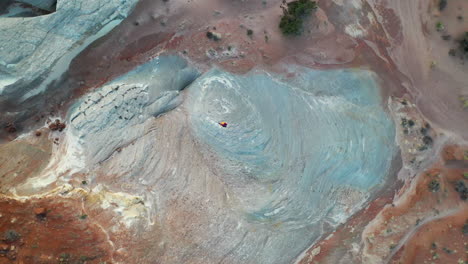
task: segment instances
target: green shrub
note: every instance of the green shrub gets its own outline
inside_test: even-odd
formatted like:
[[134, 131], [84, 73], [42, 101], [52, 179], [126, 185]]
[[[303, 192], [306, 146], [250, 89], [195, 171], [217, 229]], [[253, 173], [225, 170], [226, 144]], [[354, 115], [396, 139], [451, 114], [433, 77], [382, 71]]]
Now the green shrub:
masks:
[[307, 0], [296, 0], [298, 1], [294, 1], [287, 4], [287, 8], [289, 13], [296, 17], [298, 17], [309, 14], [312, 10], [317, 8], [317, 5], [315, 1]]
[[440, 183], [436, 180], [432, 180], [428, 185], [428, 189], [432, 192], [438, 192], [440, 189]]
[[315, 1], [307, 0], [297, 0], [286, 4], [286, 6], [282, 5], [283, 11], [283, 15], [280, 21], [279, 27], [283, 33], [283, 34], [288, 35], [299, 35], [302, 31], [303, 20], [305, 16], [310, 15], [311, 11], [317, 8], [317, 5]]
[[468, 32], [465, 32], [464, 36], [460, 41], [460, 48], [462, 52], [466, 55], [468, 54]]
[[442, 24], [443, 23], [439, 21], [439, 22], [436, 23], [436, 30], [439, 31], [443, 31], [445, 28], [446, 27]]
[[10, 243], [14, 242], [20, 239], [20, 234], [14, 230], [7, 230], [4, 235], [5, 240]]

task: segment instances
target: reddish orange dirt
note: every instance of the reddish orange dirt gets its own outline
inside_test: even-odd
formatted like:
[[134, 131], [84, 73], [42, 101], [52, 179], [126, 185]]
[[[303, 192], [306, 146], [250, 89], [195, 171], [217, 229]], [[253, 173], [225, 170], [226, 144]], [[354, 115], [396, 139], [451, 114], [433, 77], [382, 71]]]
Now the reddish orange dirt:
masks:
[[[418, 185], [418, 194], [413, 201], [415, 204], [417, 199], [422, 200], [433, 199], [433, 202], [424, 202], [429, 206], [436, 204], [444, 203], [447, 208], [460, 209], [453, 213], [428, 223], [419, 228], [411, 238], [407, 241], [405, 245], [392, 259], [392, 263], [400, 263], [404, 264], [419, 263], [468, 263], [468, 204], [462, 198], [459, 190], [456, 189], [456, 183], [462, 182], [468, 187], [468, 179], [465, 175], [468, 171], [468, 149], [453, 145], [449, 145], [442, 150], [442, 162], [434, 169], [427, 171]], [[435, 193], [428, 190], [428, 185], [433, 177], [440, 177], [441, 187], [441, 194], [435, 199]]]
[[55, 197], [53, 198], [34, 199], [23, 202], [5, 198], [0, 198], [0, 264], [47, 264], [51, 263], [70, 264], [93, 264], [112, 263], [111, 258], [112, 246], [108, 241], [105, 233], [87, 217], [82, 210], [81, 202], [76, 200]]
[[468, 170], [468, 148], [454, 145], [448, 145], [441, 152], [441, 159], [429, 169], [422, 173], [414, 180], [415, 186], [406, 190], [408, 196], [400, 198], [392, 203], [393, 198], [389, 196], [382, 196], [372, 202], [368, 207], [354, 216], [331, 236], [320, 241], [310, 248], [301, 260], [299, 264], [318, 263], [337, 263], [342, 259], [347, 259], [352, 263], [374, 263], [378, 260], [384, 263], [401, 264], [428, 263], [466, 263], [468, 256], [467, 252], [468, 248], [468, 205], [457, 185], [463, 182], [464, 186], [468, 186], [468, 180], [466, 174]]
[[428, 223], [409, 240], [406, 245], [393, 259], [391, 263], [399, 264], [426, 263], [464, 263], [468, 260], [465, 252], [468, 250], [467, 240], [467, 235], [463, 233], [463, 227], [466, 223], [468, 216], [468, 212], [460, 212], [458, 214]]
[[[333, 233], [331, 237], [325, 238], [308, 250], [305, 256], [300, 260], [298, 264], [332, 263], [336, 263], [343, 257], [341, 253], [337, 254], [337, 252], [349, 251], [352, 250], [353, 243], [359, 243], [361, 236], [361, 234], [366, 225], [380, 212], [385, 205], [391, 203], [392, 199], [389, 194], [374, 200], [368, 207], [355, 215], [343, 226]], [[320, 248], [320, 251], [316, 255], [312, 252]]]

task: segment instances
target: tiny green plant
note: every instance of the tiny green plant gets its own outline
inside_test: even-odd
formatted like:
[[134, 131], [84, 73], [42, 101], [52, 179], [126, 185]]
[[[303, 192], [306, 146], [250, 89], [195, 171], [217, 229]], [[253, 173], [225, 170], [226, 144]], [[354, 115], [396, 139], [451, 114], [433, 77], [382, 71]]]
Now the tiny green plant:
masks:
[[83, 220], [87, 219], [88, 215], [84, 214], [83, 214], [78, 217], [82, 220]]
[[463, 109], [468, 109], [468, 96], [460, 96], [460, 98], [459, 98], [462, 104]]
[[436, 30], [438, 31], [442, 31], [446, 28], [445, 27], [442, 22], [440, 22], [440, 21], [436, 23]]

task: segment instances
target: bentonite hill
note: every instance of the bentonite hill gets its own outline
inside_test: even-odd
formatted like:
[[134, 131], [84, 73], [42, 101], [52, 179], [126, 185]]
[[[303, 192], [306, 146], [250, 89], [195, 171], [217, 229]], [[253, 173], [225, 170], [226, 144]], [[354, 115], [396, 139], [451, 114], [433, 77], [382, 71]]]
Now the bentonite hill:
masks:
[[0, 0], [0, 264], [385, 264], [468, 264], [468, 0], [25, 0]]

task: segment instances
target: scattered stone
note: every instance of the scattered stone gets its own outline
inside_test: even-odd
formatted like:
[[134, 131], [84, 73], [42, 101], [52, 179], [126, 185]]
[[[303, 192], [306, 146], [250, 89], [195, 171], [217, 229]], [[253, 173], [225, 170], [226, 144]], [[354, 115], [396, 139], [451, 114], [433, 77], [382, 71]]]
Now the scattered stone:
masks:
[[217, 51], [212, 48], [211, 48], [207, 50], [206, 53], [207, 57], [210, 58], [216, 58], [218, 55]]
[[311, 251], [312, 256], [316, 256], [320, 254], [321, 250], [321, 247], [320, 246], [315, 248]]
[[12, 123], [7, 123], [5, 127], [5, 131], [9, 133], [15, 133], [17, 130], [16, 126]]
[[457, 16], [458, 21], [459, 20], [463, 20], [463, 16], [459, 16], [461, 15]]
[[440, 37], [442, 38], [442, 39], [447, 41], [450, 40], [451, 40], [451, 35], [444, 35]]
[[247, 34], [248, 36], [252, 36], [253, 34], [253, 30], [251, 29], [247, 29]]
[[408, 122], [406, 118], [402, 118], [401, 120], [401, 124], [403, 127], [407, 127], [408, 126]]
[[423, 145], [419, 147], [418, 150], [420, 151], [424, 151], [428, 149], [429, 148], [425, 145]]
[[34, 213], [37, 217], [41, 217], [42, 218], [46, 217], [47, 212], [46, 208], [40, 207], [42, 208], [34, 208]]
[[450, 56], [456, 56], [456, 50], [454, 49], [450, 49], [448, 53]]
[[221, 34], [214, 32], [208, 31], [206, 34], [207, 38], [215, 41], [220, 41], [222, 38]]
[[15, 251], [9, 251], [6, 256], [7, 256], [8, 259], [12, 261], [15, 260], [16, 260], [17, 254]]
[[441, 249], [448, 254], [454, 253], [453, 252], [453, 251], [449, 249], [444, 247], [444, 248]]
[[35, 134], [36, 137], [40, 137], [42, 134], [42, 132], [40, 131], [36, 131]]
[[61, 253], [59, 256], [59, 264], [68, 264], [70, 260], [71, 255], [68, 253]]
[[2, 255], [6, 254], [9, 250], [9, 248], [10, 248], [8, 244], [2, 243], [0, 243], [0, 255]]
[[58, 130], [59, 132], [63, 131], [66, 127], [65, 123], [63, 123], [58, 119], [56, 119], [55, 122], [50, 123], [49, 125], [49, 129], [53, 131], [57, 131]]

